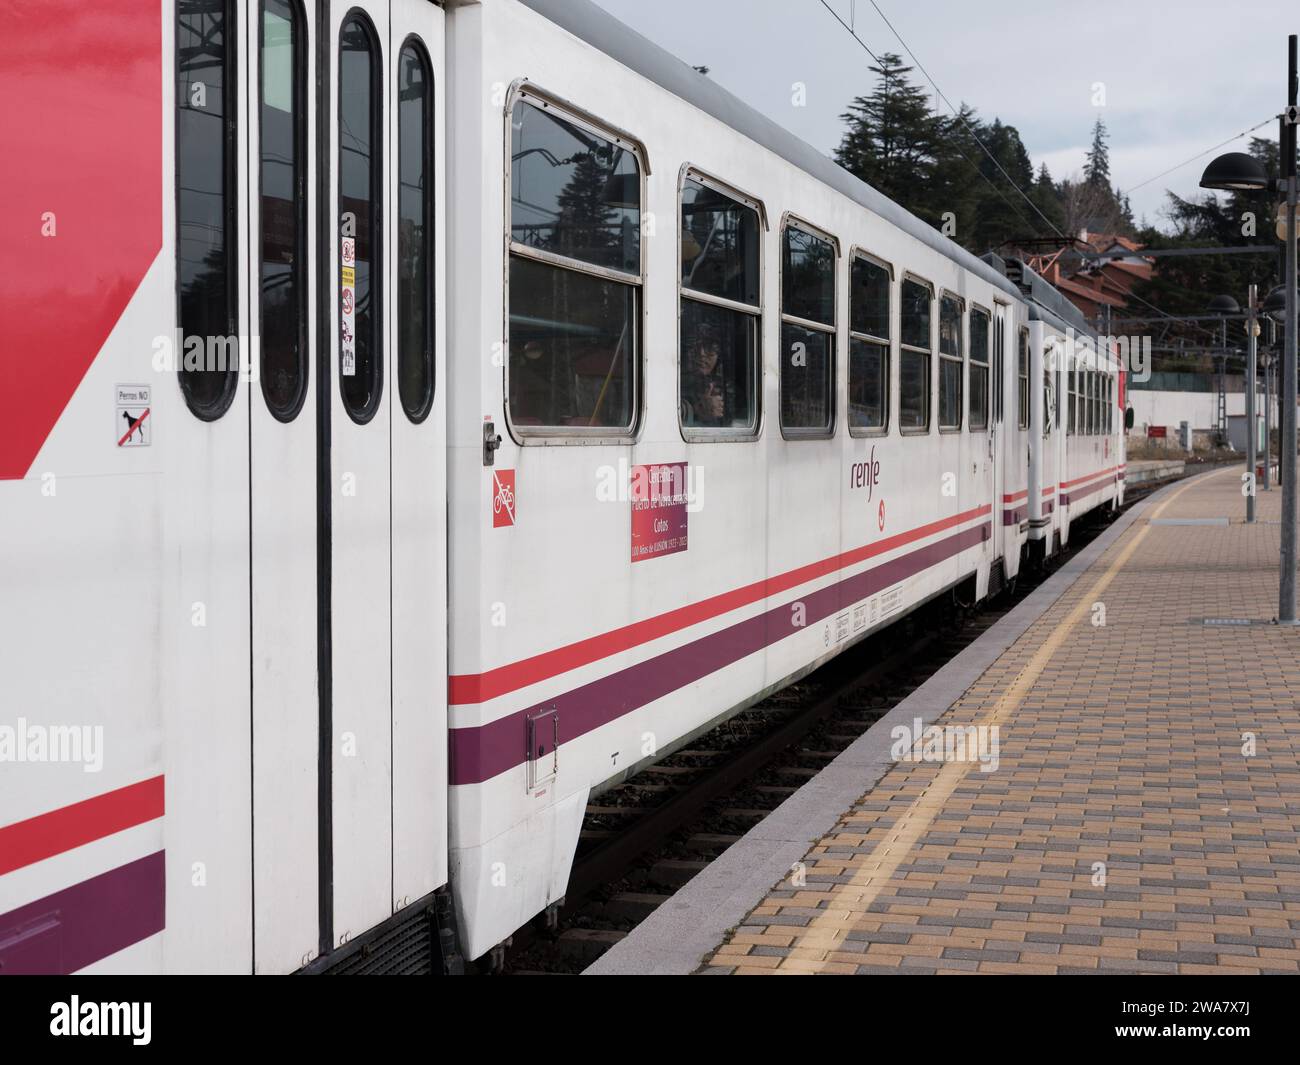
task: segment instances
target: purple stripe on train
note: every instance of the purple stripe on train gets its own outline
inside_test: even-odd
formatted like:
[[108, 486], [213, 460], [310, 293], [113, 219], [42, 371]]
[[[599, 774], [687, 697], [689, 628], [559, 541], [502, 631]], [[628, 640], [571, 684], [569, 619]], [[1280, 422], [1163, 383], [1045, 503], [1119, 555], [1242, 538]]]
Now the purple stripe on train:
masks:
[[1114, 477], [1108, 477], [1083, 487], [1061, 495], [1062, 502], [1067, 505], [1080, 500], [1111, 485], [1114, 481]]
[[[604, 725], [839, 612], [849, 606], [991, 538], [992, 524], [984, 522], [731, 626], [484, 725], [450, 730], [451, 782], [455, 784], [481, 783], [526, 761], [528, 719], [542, 710], [558, 710], [559, 743], [567, 742]], [[797, 625], [795, 604], [803, 605]]]
[[0, 915], [0, 974], [58, 975], [74, 972], [163, 930], [165, 923], [165, 852], [160, 851]]

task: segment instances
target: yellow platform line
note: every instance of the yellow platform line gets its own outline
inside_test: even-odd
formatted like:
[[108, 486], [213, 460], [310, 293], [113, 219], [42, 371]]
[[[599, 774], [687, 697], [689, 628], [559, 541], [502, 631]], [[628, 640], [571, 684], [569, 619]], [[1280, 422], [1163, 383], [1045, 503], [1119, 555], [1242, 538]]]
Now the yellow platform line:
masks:
[[[832, 963], [828, 953], [839, 948], [855, 921], [868, 909], [918, 841], [923, 836], [972, 767], [971, 761], [945, 762], [934, 779], [900, 817], [891, 830], [864, 861], [848, 884], [841, 885], [832, 902], [850, 903], [852, 907], [829, 910], [796, 933], [792, 948], [822, 947], [823, 957], [810, 966], [807, 955], [782, 957], [777, 970], [803, 973], [821, 971]], [[1151, 530], [1150, 522], [1193, 485], [1189, 483], [1179, 487], [1156, 508], [1116, 557], [1054, 629], [1021, 671], [977, 724], [985, 726], [998, 725], [1019, 707], [1059, 648], [1126, 564]]]

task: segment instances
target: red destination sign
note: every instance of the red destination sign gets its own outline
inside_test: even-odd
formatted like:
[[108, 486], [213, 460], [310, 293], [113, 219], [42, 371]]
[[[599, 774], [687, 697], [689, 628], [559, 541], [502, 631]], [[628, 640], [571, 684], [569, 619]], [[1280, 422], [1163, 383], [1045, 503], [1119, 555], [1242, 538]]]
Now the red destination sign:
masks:
[[631, 562], [635, 562], [687, 550], [687, 531], [688, 527], [686, 463], [636, 466], [632, 468], [630, 489], [631, 505]]

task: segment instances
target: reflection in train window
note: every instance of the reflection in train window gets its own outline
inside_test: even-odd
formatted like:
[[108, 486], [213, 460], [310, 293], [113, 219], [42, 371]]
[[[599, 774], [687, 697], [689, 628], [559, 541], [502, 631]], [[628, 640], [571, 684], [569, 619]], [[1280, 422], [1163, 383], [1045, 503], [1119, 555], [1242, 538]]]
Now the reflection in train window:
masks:
[[987, 430], [989, 419], [988, 393], [989, 389], [989, 345], [990, 319], [987, 312], [977, 307], [973, 307], [969, 317], [970, 338], [969, 361], [969, 425], [972, 430]]
[[305, 400], [308, 372], [306, 329], [307, 313], [305, 270], [306, 211], [305, 165], [305, 46], [303, 20], [297, 0], [263, 0], [261, 29], [260, 186], [261, 265], [260, 286], [260, 348], [262, 392], [270, 412], [283, 422], [294, 418]]
[[901, 431], [925, 432], [929, 430], [930, 406], [930, 362], [932, 354], [932, 313], [933, 291], [927, 283], [907, 278], [901, 284], [900, 369], [900, 401], [899, 422]]
[[890, 309], [891, 268], [861, 255], [853, 257], [850, 275], [850, 319], [848, 405], [850, 435], [860, 435], [866, 432], [883, 432], [888, 426], [890, 339]]
[[398, 242], [398, 366], [397, 370], [399, 397], [403, 408], [413, 423], [423, 421], [432, 405], [434, 386], [434, 313], [432, 297], [432, 133], [433, 127], [431, 67], [423, 47], [412, 38], [401, 49], [397, 66], [398, 90], [397, 96]]
[[513, 107], [511, 120], [508, 403], [511, 424], [519, 434], [627, 436], [634, 430], [638, 406], [637, 384], [641, 271], [641, 161], [630, 143], [601, 133], [543, 101], [520, 98]]
[[574, 430], [615, 428], [626, 431], [632, 427], [634, 406], [632, 360], [637, 343], [636, 326], [637, 288], [518, 256], [510, 256], [510, 410], [512, 423], [526, 430], [530, 426], [563, 427]]
[[1093, 400], [1093, 374], [1090, 368], [1083, 372], [1083, 431], [1086, 436], [1092, 436], [1093, 423], [1096, 413], [1096, 404]]
[[640, 167], [634, 151], [618, 141], [596, 134], [559, 114], [553, 106], [538, 106], [520, 99], [512, 111], [511, 188], [511, 237], [517, 244], [633, 275], [640, 272]]
[[708, 430], [732, 430], [725, 435], [754, 435], [758, 425], [758, 383], [760, 379], [760, 223], [757, 209], [696, 178], [686, 178], [682, 186], [680, 243], [681, 276], [679, 394], [681, 425], [694, 436], [709, 435]]
[[1072, 353], [1069, 357], [1069, 367], [1067, 377], [1067, 402], [1068, 406], [1067, 429], [1067, 435], [1075, 435], [1077, 430], [1077, 392], [1076, 359]]
[[1057, 364], [1058, 352], [1056, 341], [1052, 340], [1043, 349], [1043, 360], [1042, 398], [1043, 406], [1042, 434], [1045, 438], [1052, 432], [1054, 421], [1059, 427], [1059, 412], [1057, 408], [1055, 368]]
[[1030, 363], [1029, 330], [1023, 326], [1019, 331], [1017, 361], [1018, 401], [1018, 428], [1027, 429], [1030, 423], [1030, 402], [1029, 383]]
[[360, 15], [351, 15], [340, 30], [339, 224], [340, 228], [340, 384], [344, 407], [355, 422], [366, 423], [378, 408], [382, 385], [382, 295], [380, 203], [382, 146], [380, 118], [379, 50], [368, 24]]
[[782, 285], [782, 328], [780, 380], [780, 414], [782, 430], [788, 435], [831, 436], [834, 415], [835, 303], [834, 295], [836, 251], [833, 243], [793, 224], [787, 224], [783, 230]]
[[1005, 340], [1005, 319], [1007, 312], [1006, 307], [999, 307], [999, 313], [994, 317], [992, 408], [992, 419], [995, 425], [1002, 425], [1004, 414], [1004, 362]]
[[961, 428], [962, 418], [963, 353], [962, 336], [962, 303], [958, 298], [945, 293], [940, 300], [940, 319], [939, 342], [940, 357], [939, 370], [939, 426], [941, 430], [955, 430]]
[[176, 141], [178, 318], [181, 345], [177, 355], [179, 383], [191, 412], [205, 420], [217, 419], [228, 409], [236, 391], [240, 359], [238, 333], [235, 162], [234, 20], [226, 0], [190, 0], [177, 6]]

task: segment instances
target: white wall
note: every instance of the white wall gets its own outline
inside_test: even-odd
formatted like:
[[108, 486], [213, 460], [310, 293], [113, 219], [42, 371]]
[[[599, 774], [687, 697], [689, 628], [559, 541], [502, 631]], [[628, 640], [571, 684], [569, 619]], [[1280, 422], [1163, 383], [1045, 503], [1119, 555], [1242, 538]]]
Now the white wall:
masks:
[[[1168, 426], [1172, 434], [1182, 421], [1188, 421], [1193, 430], [1205, 430], [1215, 427], [1216, 397], [1214, 392], [1152, 391], [1130, 389], [1127, 393], [1127, 401], [1134, 410], [1134, 431], [1144, 430], [1147, 425]], [[1244, 415], [1246, 394], [1228, 392], [1226, 399], [1227, 415]], [[1278, 409], [1275, 397], [1273, 426], [1278, 425]], [[1257, 407], [1262, 416], [1264, 404], [1262, 391]]]

